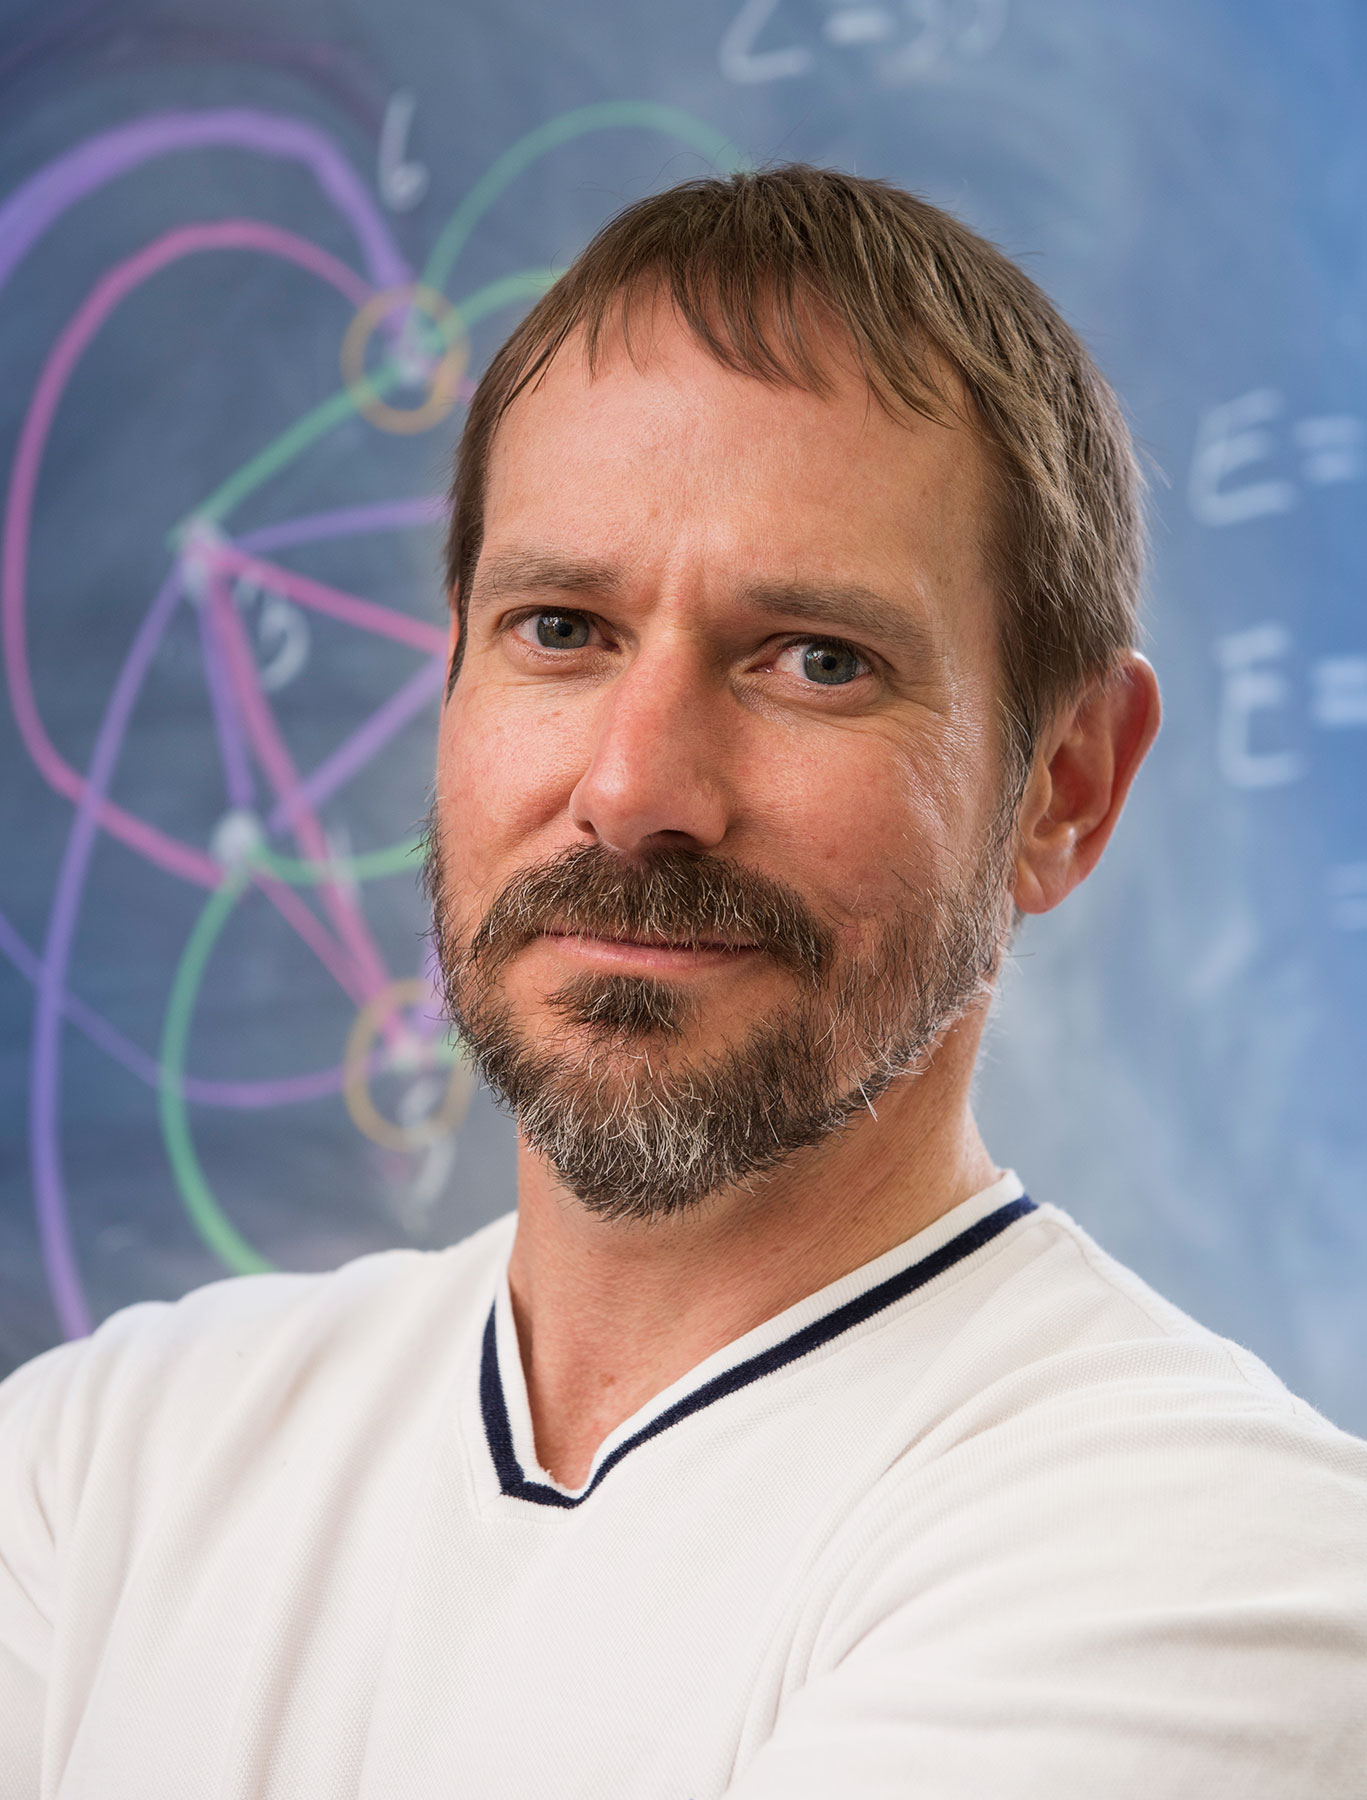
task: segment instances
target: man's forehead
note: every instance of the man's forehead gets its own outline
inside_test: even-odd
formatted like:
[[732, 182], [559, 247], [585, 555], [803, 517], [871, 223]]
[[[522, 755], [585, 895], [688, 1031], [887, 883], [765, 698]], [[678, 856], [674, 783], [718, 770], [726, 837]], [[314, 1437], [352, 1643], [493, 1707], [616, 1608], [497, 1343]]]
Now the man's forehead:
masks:
[[[512, 497], [519, 511], [566, 500], [575, 507], [605, 505], [612, 493], [592, 485], [599, 480], [643, 492], [657, 458], [672, 460], [671, 480], [688, 460], [689, 481], [710, 477], [717, 491], [708, 501], [721, 509], [743, 497], [746, 482], [807, 484], [801, 498], [816, 530], [829, 531], [835, 516], [852, 520], [881, 498], [894, 507], [930, 500], [981, 513], [986, 497], [986, 447], [961, 393], [957, 417], [948, 413], [951, 395], [935, 418], [883, 404], [852, 357], [832, 357], [820, 389], [797, 380], [769, 380], [725, 365], [678, 319], [629, 347], [618, 332], [593, 362], [582, 333], [570, 338], [502, 416], [490, 442], [484, 494], [485, 527]], [[805, 515], [794, 508], [790, 524], [796, 534]], [[657, 502], [668, 505], [671, 495], [657, 484]]]
[[947, 421], [883, 409], [851, 356], [832, 363], [828, 393], [725, 368], [672, 313], [625, 338], [619, 329], [593, 364], [584, 333], [569, 339], [536, 382], [515, 400], [494, 438], [485, 493], [484, 540], [468, 599], [480, 608], [511, 592], [557, 596], [620, 595], [640, 574], [634, 563], [690, 542], [700, 546], [726, 604], [868, 639], [913, 631], [935, 588], [948, 595], [981, 583], [987, 568], [980, 553], [992, 510], [979, 434]]
[[513, 399], [498, 426], [494, 444], [510, 417], [532, 413], [537, 396], [562, 398], [575, 389], [587, 405], [590, 391], [600, 382], [679, 379], [689, 386], [708, 379], [759, 405], [772, 396], [804, 397], [814, 403], [854, 403], [860, 412], [875, 413], [911, 432], [932, 421], [942, 428], [979, 434], [977, 420], [960, 372], [928, 339], [908, 343], [905, 350], [925, 405], [915, 409], [893, 398], [862, 358], [850, 328], [814, 295], [799, 305], [793, 320], [759, 311], [740, 340], [733, 325], [704, 313], [703, 328], [684, 318], [670, 296], [649, 285], [613, 297], [598, 316], [572, 326], [535, 377]]

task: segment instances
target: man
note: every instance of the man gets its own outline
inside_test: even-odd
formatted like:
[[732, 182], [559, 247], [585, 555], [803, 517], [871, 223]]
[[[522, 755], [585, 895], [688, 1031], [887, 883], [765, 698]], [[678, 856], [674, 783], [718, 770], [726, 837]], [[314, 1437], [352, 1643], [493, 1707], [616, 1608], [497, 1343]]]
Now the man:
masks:
[[1116, 405], [1076, 339], [1023, 274], [945, 215], [883, 184], [801, 167], [685, 185], [615, 219], [499, 351], [473, 403], [458, 463], [450, 544], [453, 645], [428, 870], [452, 1019], [521, 1126], [519, 1213], [438, 1256], [394, 1251], [324, 1277], [255, 1277], [114, 1317], [89, 1342], [42, 1357], [0, 1391], [0, 1719], [10, 1795], [152, 1800], [206, 1796], [782, 1797], [923, 1796], [925, 1800], [1347, 1800], [1367, 1794], [1367, 1447], [1335, 1431], [1251, 1358], [1182, 1317], [995, 1165], [969, 1110], [974, 1055], [1014, 915], [1055, 907], [1098, 861], [1159, 719], [1154, 676], [1133, 646], [1140, 535], [1132, 454]]

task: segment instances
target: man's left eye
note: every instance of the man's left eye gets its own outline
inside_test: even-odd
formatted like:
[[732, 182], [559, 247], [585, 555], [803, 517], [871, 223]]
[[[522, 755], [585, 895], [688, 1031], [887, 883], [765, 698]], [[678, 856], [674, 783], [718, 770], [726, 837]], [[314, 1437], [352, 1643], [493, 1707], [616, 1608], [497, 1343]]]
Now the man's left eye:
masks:
[[587, 621], [577, 614], [553, 612], [546, 612], [537, 616], [535, 623], [538, 642], [544, 647], [572, 649], [586, 647], [590, 635]]
[[853, 648], [837, 641], [815, 640], [791, 646], [780, 655], [780, 663], [785, 662], [807, 682], [825, 686], [846, 685], [868, 671], [868, 665]]

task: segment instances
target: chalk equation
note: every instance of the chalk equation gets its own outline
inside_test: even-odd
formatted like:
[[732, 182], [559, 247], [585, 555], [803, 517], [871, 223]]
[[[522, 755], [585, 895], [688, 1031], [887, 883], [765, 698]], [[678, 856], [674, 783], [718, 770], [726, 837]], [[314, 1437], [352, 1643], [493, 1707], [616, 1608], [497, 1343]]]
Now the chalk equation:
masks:
[[1198, 422], [1187, 482], [1187, 498], [1192, 515], [1204, 526], [1223, 528], [1290, 511], [1299, 504], [1305, 487], [1324, 487], [1361, 480], [1367, 472], [1367, 427], [1361, 417], [1345, 413], [1314, 414], [1288, 419], [1284, 396], [1279, 390], [1265, 386], [1206, 409]]
[[[1293, 635], [1283, 622], [1267, 621], [1217, 639], [1213, 649], [1220, 680], [1215, 737], [1216, 760], [1221, 774], [1230, 787], [1250, 793], [1282, 789], [1304, 780], [1313, 770], [1312, 733], [1367, 732], [1367, 654], [1342, 653], [1297, 660]], [[1328, 921], [1336, 931], [1367, 931], [1367, 861], [1329, 864], [1324, 874]]]
[[816, 31], [789, 15], [783, 0], [744, 0], [722, 38], [717, 57], [724, 78], [739, 85], [755, 85], [813, 75], [830, 54], [867, 53], [875, 80], [891, 87], [924, 78], [947, 65], [983, 58], [998, 42], [1007, 24], [1009, 0], [868, 0], [829, 0]]
[[1284, 623], [1267, 622], [1218, 638], [1213, 651], [1222, 678], [1216, 736], [1217, 759], [1222, 775], [1232, 787], [1248, 790], [1284, 787], [1306, 776], [1311, 762], [1306, 742], [1307, 728], [1330, 732], [1367, 730], [1367, 655], [1353, 653], [1326, 655], [1305, 664], [1302, 682], [1293, 681], [1291, 671], [1292, 635]]

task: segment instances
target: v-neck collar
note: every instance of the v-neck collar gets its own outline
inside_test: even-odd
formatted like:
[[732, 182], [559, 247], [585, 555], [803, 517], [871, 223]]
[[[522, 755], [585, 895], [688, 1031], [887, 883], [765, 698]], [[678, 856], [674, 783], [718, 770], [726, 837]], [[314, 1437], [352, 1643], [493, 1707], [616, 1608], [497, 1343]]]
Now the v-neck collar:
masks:
[[634, 1450], [689, 1417], [801, 1359], [891, 1307], [976, 1253], [1036, 1207], [1010, 1172], [906, 1242], [794, 1305], [714, 1354], [660, 1394], [609, 1435], [600, 1446], [583, 1486], [572, 1491], [555, 1482], [535, 1461], [530, 1416], [505, 1271], [483, 1332], [479, 1376], [479, 1398], [485, 1439], [503, 1495], [542, 1506], [572, 1510], [585, 1502], [612, 1469]]

